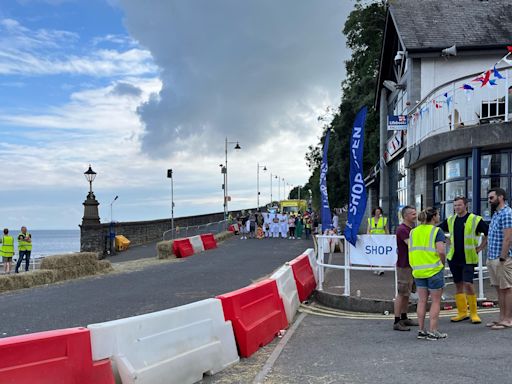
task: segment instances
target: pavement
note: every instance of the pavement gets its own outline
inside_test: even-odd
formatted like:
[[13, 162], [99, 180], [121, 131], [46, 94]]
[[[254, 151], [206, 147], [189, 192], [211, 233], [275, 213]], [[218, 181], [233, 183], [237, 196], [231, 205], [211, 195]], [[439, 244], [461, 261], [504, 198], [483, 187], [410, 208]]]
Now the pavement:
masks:
[[[493, 331], [483, 325], [497, 316], [497, 308], [481, 309], [483, 324], [475, 325], [468, 322], [450, 323], [449, 318], [455, 310], [441, 312], [440, 329], [449, 334], [448, 339], [436, 341], [417, 340], [415, 327], [411, 332], [392, 331], [393, 316], [380, 313], [363, 313], [326, 307], [315, 301], [301, 305], [294, 322], [282, 337], [276, 339], [249, 358], [213, 376], [203, 378], [201, 384], [354, 383], [417, 383], [448, 382], [452, 384], [491, 382], [496, 383], [510, 383], [509, 355], [512, 338], [512, 329]], [[132, 253], [112, 256], [117, 273], [85, 278], [53, 285], [0, 294], [0, 328], [2, 337], [51, 329], [80, 326], [164, 309], [211, 297], [245, 286], [270, 274], [285, 262], [294, 258], [313, 245], [312, 241], [271, 239], [265, 240], [243, 240], [232, 238], [220, 244], [218, 248], [184, 259], [156, 260], [150, 246], [133, 248]], [[392, 298], [394, 278], [390, 272], [378, 277], [370, 272], [360, 272], [351, 276], [352, 292], [361, 290], [361, 297], [372, 295], [376, 298]], [[338, 275], [327, 272], [325, 290], [335, 295], [343, 284]], [[342, 262], [341, 254], [334, 254], [331, 262]], [[135, 252], [142, 258], [133, 261]]]

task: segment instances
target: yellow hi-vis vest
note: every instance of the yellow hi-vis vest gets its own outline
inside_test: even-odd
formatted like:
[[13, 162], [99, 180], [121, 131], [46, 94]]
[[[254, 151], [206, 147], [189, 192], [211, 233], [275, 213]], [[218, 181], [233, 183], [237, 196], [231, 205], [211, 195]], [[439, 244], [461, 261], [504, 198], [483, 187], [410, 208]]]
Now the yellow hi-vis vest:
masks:
[[432, 225], [422, 224], [411, 230], [409, 241], [409, 262], [412, 269], [412, 273], [415, 278], [428, 278], [434, 275], [444, 268], [444, 266], [437, 253], [435, 245], [435, 239], [437, 234], [440, 229]]
[[380, 216], [377, 222], [378, 223], [375, 223], [375, 219], [374, 217], [368, 218], [368, 223], [370, 230], [370, 234], [384, 234], [386, 233], [385, 228], [387, 224], [387, 218], [382, 216]]
[[[468, 217], [465, 223], [464, 228], [464, 248], [465, 258], [466, 264], [478, 264], [478, 255], [476, 251], [476, 247], [478, 246], [478, 237], [476, 234], [476, 229], [482, 217], [471, 213]], [[451, 246], [447, 258], [448, 260], [452, 260], [454, 253], [455, 236], [454, 229], [454, 224], [456, 216], [457, 215], [453, 215], [448, 218], [447, 223], [449, 232], [451, 236]]]
[[31, 237], [30, 233], [26, 232], [28, 233], [24, 234], [20, 232], [20, 233], [18, 236], [18, 250], [21, 251], [31, 251], [32, 249], [32, 243], [24, 240], [26, 239], [24, 238], [31, 238]]
[[0, 256], [3, 257], [12, 257], [14, 254], [14, 240], [12, 236], [3, 235], [2, 242], [0, 249]]

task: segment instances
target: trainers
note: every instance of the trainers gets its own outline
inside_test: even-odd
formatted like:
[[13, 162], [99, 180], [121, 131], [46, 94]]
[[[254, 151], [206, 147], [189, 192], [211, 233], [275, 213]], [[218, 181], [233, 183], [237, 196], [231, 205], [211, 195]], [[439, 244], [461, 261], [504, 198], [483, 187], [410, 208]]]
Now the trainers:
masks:
[[437, 331], [428, 332], [427, 338], [425, 339], [430, 340], [436, 340], [443, 339], [447, 338], [448, 335], [445, 333], [440, 332], [436, 330]]
[[398, 331], [410, 331], [410, 328], [406, 326], [402, 320], [399, 321], [393, 325], [393, 330]]
[[406, 326], [417, 326], [420, 324], [416, 321], [418, 320], [408, 318], [400, 321]]
[[428, 335], [428, 332], [427, 332], [423, 330], [419, 330], [417, 335], [417, 339], [427, 339]]
[[384, 275], [384, 271], [377, 271], [376, 275], [377, 274], [379, 276], [380, 276]]

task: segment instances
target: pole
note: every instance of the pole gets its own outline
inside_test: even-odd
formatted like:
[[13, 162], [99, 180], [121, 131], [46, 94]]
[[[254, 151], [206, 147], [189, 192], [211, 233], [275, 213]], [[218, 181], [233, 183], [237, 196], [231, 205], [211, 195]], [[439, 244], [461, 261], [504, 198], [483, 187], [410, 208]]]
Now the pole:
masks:
[[300, 193], [301, 187], [299, 184], [298, 189], [298, 200], [300, 200]]
[[224, 186], [224, 219], [228, 218], [227, 217], [228, 207], [228, 184], [227, 186], [228, 180], [228, 166], [227, 153], [228, 139], [226, 136], [225, 141], [225, 168], [224, 181], [225, 179]]
[[174, 231], [174, 208], [173, 189], [173, 177], [171, 177], [171, 228], [172, 238], [173, 240], [175, 236]]
[[270, 174], [270, 205], [272, 206], [273, 201], [272, 188], [272, 180], [273, 176], [271, 172]]
[[259, 199], [260, 194], [259, 191], [259, 171], [260, 167], [258, 162], [257, 164], [257, 208], [258, 210], [260, 206]]

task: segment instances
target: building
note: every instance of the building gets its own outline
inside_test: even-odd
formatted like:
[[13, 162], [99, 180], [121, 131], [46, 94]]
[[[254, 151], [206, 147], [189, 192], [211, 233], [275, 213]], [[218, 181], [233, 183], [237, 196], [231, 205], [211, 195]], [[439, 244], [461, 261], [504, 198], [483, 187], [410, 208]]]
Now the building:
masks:
[[[374, 182], [369, 189], [378, 190], [379, 203], [388, 214], [391, 228], [398, 226], [400, 208], [407, 204], [421, 208], [432, 206], [439, 208], [443, 219], [453, 212], [453, 199], [462, 194], [469, 199], [470, 210], [490, 221], [490, 214], [487, 203], [487, 190], [498, 185], [510, 193], [512, 189], [512, 97], [507, 90], [512, 89], [512, 54], [508, 55], [507, 46], [512, 45], [512, 6], [510, 0], [456, 0], [452, 1], [434, 0], [390, 0], [388, 4], [375, 103], [380, 113], [381, 156], [378, 187]], [[388, 115], [392, 115], [390, 123], [402, 124], [407, 116], [406, 130], [388, 130]]]

